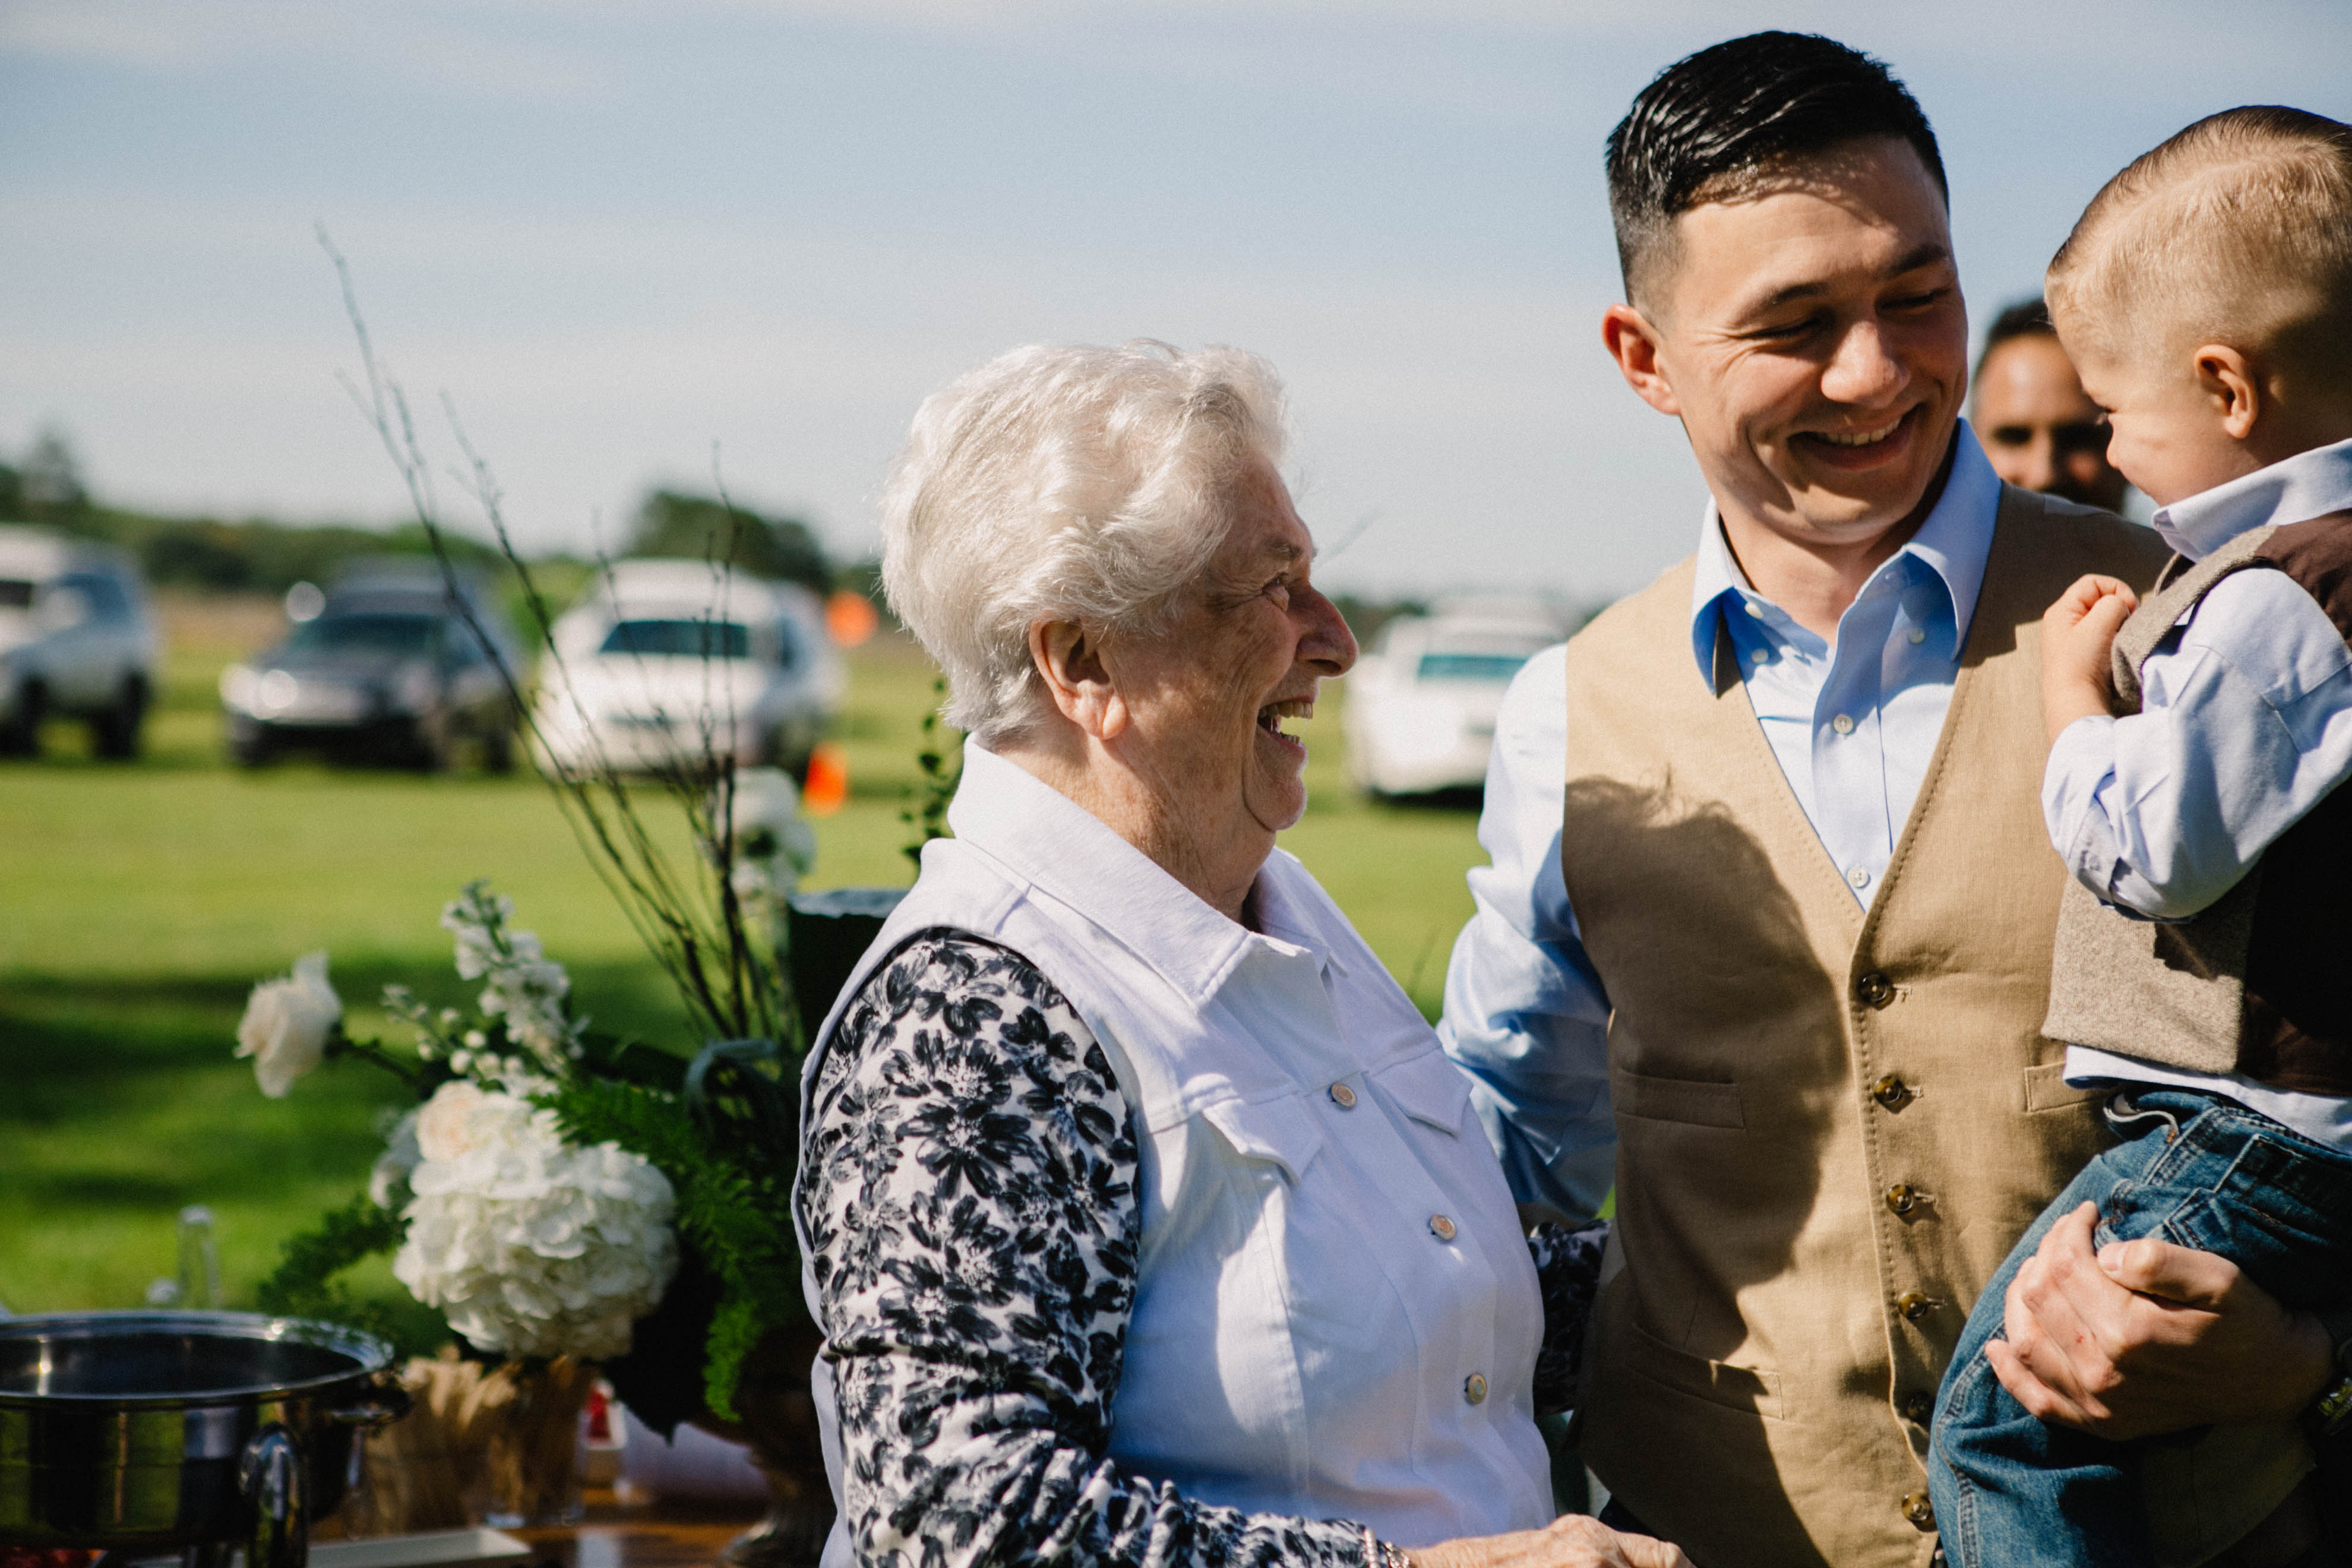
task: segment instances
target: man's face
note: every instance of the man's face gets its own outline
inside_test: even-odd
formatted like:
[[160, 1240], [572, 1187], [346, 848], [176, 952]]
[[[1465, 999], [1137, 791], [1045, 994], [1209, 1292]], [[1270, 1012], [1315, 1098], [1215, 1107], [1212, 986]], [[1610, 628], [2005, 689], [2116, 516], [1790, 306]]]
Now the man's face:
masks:
[[1943, 462], [1966, 387], [1967, 326], [1942, 195], [1916, 153], [1898, 138], [1852, 142], [1790, 167], [1748, 195], [1694, 207], [1677, 217], [1678, 255], [1654, 290], [1657, 384], [1636, 387], [1654, 405], [1680, 417], [1719, 507], [1810, 548], [1865, 545], [1914, 512]]
[[2085, 393], [2074, 367], [2056, 336], [2032, 332], [2000, 342], [1986, 356], [1973, 389], [1973, 423], [1997, 473], [2011, 484], [2112, 510], [2121, 506], [2127, 480], [2108, 460], [2108, 431], [2101, 410]]

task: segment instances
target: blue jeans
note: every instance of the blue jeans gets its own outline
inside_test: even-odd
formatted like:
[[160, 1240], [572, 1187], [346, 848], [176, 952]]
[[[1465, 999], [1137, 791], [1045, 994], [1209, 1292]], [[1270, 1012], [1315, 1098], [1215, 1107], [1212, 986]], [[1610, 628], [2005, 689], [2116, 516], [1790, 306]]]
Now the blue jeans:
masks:
[[2144, 1568], [2157, 1562], [2140, 1479], [2148, 1444], [2180, 1441], [2178, 1436], [2115, 1443], [2033, 1418], [2000, 1385], [1982, 1350], [2002, 1329], [2004, 1297], [2012, 1278], [2055, 1223], [2086, 1201], [2097, 1204], [2096, 1245], [2149, 1236], [2225, 1257], [2292, 1310], [2352, 1300], [2352, 1160], [2230, 1100], [2183, 1090], [2146, 1087], [2119, 1093], [2109, 1102], [2108, 1120], [2127, 1141], [2093, 1160], [2018, 1243], [1978, 1300], [1938, 1394], [1928, 1467], [1930, 1489], [1945, 1550], [1958, 1568], [2008, 1568], [2021, 1564]]

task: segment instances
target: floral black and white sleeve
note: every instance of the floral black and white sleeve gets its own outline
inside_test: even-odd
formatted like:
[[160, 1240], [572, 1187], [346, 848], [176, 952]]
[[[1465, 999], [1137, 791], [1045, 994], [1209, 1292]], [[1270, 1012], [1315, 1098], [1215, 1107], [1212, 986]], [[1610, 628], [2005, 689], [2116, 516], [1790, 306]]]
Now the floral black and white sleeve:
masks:
[[880, 1568], [967, 1568], [1044, 1560], [1081, 1568], [1235, 1568], [1279, 1563], [1318, 1568], [1363, 1568], [1364, 1531], [1353, 1523], [1244, 1513], [1189, 1500], [1170, 1485], [1123, 1474], [1105, 1457], [1135, 1285], [1139, 1224], [1137, 1146], [1129, 1109], [1101, 1047], [1055, 987], [1020, 954], [965, 933], [936, 930], [915, 936], [866, 981], [837, 1027], [814, 1089], [800, 1195], [840, 1405], [845, 1521], [859, 1563]]

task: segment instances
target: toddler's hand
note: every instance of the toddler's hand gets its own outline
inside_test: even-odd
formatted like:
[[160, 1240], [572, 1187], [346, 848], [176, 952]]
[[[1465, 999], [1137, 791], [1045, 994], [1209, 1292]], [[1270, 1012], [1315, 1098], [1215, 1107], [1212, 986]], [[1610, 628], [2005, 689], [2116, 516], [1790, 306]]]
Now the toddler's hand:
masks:
[[2112, 577], [2090, 574], [2079, 579], [2044, 613], [2041, 649], [2045, 721], [2051, 742], [2079, 717], [2110, 713], [2113, 692], [2109, 654], [2115, 635], [2139, 603], [2131, 586]]

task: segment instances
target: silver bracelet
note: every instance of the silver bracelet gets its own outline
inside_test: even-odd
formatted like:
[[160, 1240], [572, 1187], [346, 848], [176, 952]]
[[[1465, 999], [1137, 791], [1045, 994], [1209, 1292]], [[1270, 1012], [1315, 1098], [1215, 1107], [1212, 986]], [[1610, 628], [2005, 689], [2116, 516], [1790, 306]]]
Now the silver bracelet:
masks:
[[1370, 1527], [1365, 1526], [1362, 1531], [1367, 1568], [1415, 1568], [1412, 1559], [1403, 1549], [1378, 1539]]

